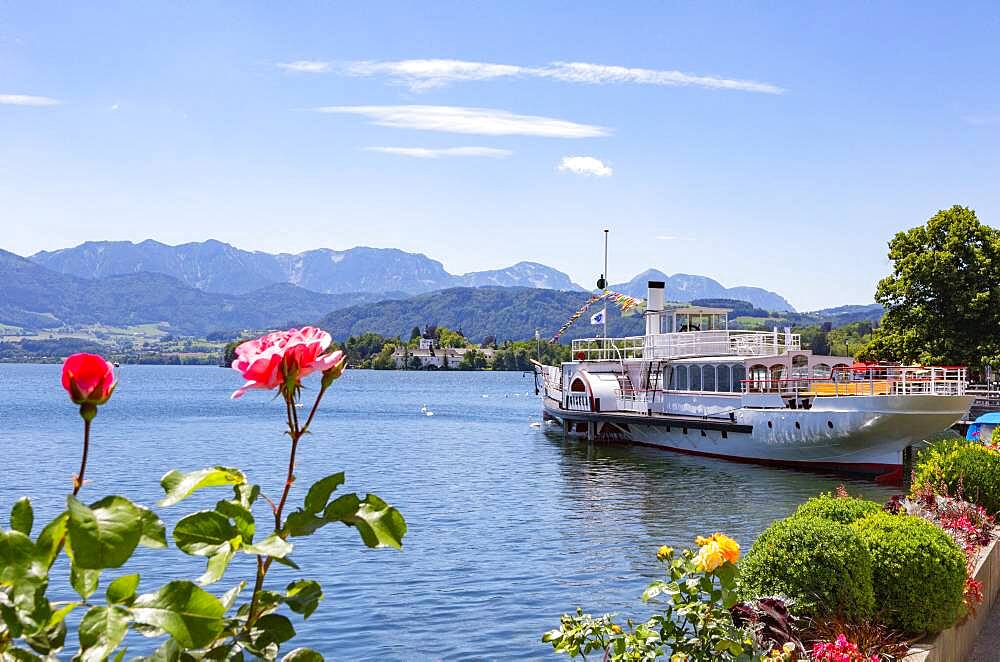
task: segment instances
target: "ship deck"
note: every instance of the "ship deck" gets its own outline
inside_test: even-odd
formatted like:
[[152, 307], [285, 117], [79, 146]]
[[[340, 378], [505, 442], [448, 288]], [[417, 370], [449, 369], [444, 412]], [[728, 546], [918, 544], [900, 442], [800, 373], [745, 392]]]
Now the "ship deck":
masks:
[[604, 421], [608, 422], [683, 428], [741, 433], [752, 433], [754, 426], [737, 423], [729, 418], [718, 418], [672, 414], [653, 413], [649, 414], [616, 411], [610, 412], [601, 412], [570, 410], [561, 408], [559, 401], [547, 396], [543, 400], [546, 412], [555, 417], [575, 421]]

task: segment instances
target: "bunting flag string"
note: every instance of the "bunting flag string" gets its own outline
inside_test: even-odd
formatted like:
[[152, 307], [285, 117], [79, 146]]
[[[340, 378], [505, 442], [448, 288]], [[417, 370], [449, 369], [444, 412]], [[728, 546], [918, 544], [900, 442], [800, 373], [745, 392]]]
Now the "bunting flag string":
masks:
[[611, 290], [606, 290], [602, 293], [592, 295], [588, 301], [576, 311], [552, 337], [549, 342], [555, 344], [567, 330], [596, 303], [603, 300], [608, 300], [615, 304], [623, 316], [633, 314], [645, 308], [645, 301]]

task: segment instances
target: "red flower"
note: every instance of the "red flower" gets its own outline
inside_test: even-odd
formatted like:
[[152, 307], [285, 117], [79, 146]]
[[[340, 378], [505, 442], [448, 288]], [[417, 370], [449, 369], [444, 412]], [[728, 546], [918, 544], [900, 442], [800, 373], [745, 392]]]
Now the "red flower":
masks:
[[116, 383], [113, 367], [108, 361], [99, 355], [84, 353], [77, 353], [66, 358], [63, 364], [62, 375], [62, 385], [69, 394], [73, 403], [81, 405], [102, 405], [106, 403], [113, 393]]

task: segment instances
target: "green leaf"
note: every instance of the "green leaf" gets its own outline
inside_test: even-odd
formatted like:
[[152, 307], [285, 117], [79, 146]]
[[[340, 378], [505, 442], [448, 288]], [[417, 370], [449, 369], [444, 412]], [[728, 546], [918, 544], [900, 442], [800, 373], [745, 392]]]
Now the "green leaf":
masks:
[[318, 652], [312, 649], [306, 648], [296, 648], [284, 656], [281, 662], [324, 662], [324, 657]]
[[243, 484], [234, 485], [234, 490], [235, 500], [241, 504], [245, 508], [250, 510], [260, 495], [260, 486], [256, 484]]
[[226, 611], [232, 608], [236, 601], [241, 591], [246, 587], [246, 581], [241, 581], [239, 584], [228, 591], [222, 597], [221, 601]]
[[109, 604], [131, 604], [135, 597], [136, 592], [140, 579], [140, 574], [129, 574], [117, 578], [109, 584], [106, 590], [106, 597]]
[[29, 497], [22, 497], [14, 503], [11, 511], [10, 522], [11, 529], [18, 531], [28, 536], [30, 536], [34, 518], [33, 511]]
[[240, 537], [239, 533], [226, 516], [216, 511], [206, 511], [197, 512], [182, 518], [177, 524], [173, 532], [173, 536], [176, 546], [187, 554], [203, 556], [212, 556], [218, 553], [234, 539]]
[[79, 568], [75, 563], [71, 565], [70, 578], [71, 585], [77, 592], [84, 601], [97, 590], [101, 573], [101, 570], [85, 569]]
[[276, 534], [271, 534], [268, 537], [256, 544], [248, 546], [242, 548], [242, 551], [249, 554], [263, 555], [278, 558], [283, 558], [292, 552], [293, 546]]
[[209, 557], [206, 566], [206, 571], [197, 579], [197, 583], [204, 586], [218, 581], [223, 577], [224, 573], [235, 553], [230, 543], [226, 543], [213, 555]]
[[354, 493], [344, 495], [327, 504], [321, 517], [299, 509], [287, 518], [284, 529], [289, 536], [298, 537], [309, 535], [328, 523], [339, 521], [347, 525], [356, 527], [366, 545], [370, 547], [390, 546], [401, 549], [402, 539], [406, 531], [405, 521], [397, 509], [390, 506], [374, 494], [370, 494], [362, 501]]
[[129, 610], [116, 604], [110, 607], [95, 607], [88, 611], [80, 623], [79, 630], [80, 651], [77, 658], [83, 662], [101, 662], [107, 659], [123, 640], [127, 632], [129, 623]]
[[151, 656], [135, 658], [132, 662], [180, 662], [190, 657], [181, 648], [177, 641], [172, 638], [165, 641]]
[[321, 479], [314, 483], [309, 489], [305, 499], [305, 511], [309, 513], [316, 514], [320, 513], [326, 506], [330, 496], [335, 489], [345, 481], [345, 476], [344, 472], [340, 472]]
[[259, 618], [253, 625], [250, 635], [255, 647], [259, 649], [265, 648], [273, 644], [279, 645], [295, 636], [295, 630], [290, 620], [284, 615], [270, 613]]
[[36, 559], [43, 564], [49, 569], [56, 559], [63, 544], [67, 529], [68, 517], [68, 512], [63, 512], [43, 528], [37, 539], [35, 546]]
[[43, 658], [36, 655], [30, 651], [23, 649], [14, 647], [4, 651], [4, 654], [17, 662], [43, 662]]
[[273, 561], [280, 564], [291, 568], [297, 570], [301, 570], [300, 566], [291, 559], [287, 557], [282, 558], [278, 557], [271, 557]]
[[68, 614], [84, 603], [78, 602], [70, 602], [68, 603], [53, 603], [62, 605], [57, 610], [52, 612], [48, 622], [48, 626], [51, 627], [64, 620]]
[[301, 537], [310, 535], [320, 528], [331, 522], [328, 520], [302, 510], [298, 510], [288, 515], [284, 526], [284, 530], [289, 536], [296, 537]]
[[237, 469], [219, 466], [212, 468], [202, 469], [185, 474], [177, 470], [173, 470], [164, 475], [160, 482], [165, 492], [165, 497], [158, 503], [162, 506], [169, 506], [175, 504], [201, 489], [209, 487], [232, 485], [241, 485], [246, 483], [246, 479], [243, 473]]
[[320, 584], [312, 580], [298, 580], [287, 585], [285, 601], [294, 612], [302, 615], [306, 620], [315, 610], [324, 596]]
[[142, 534], [140, 538], [139, 544], [146, 547], [153, 548], [164, 548], [167, 546], [165, 525], [157, 515], [149, 509], [141, 506], [136, 505], [136, 508], [141, 512], [142, 528]]
[[221, 602], [214, 596], [188, 581], [174, 581], [165, 585], [155, 593], [140, 595], [136, 600], [133, 607], [133, 617], [137, 623], [169, 633], [183, 648], [197, 648], [205, 646], [213, 642], [223, 628], [223, 616], [225, 609]]
[[216, 503], [216, 511], [233, 521], [245, 544], [252, 542], [255, 532], [255, 521], [251, 511], [239, 503], [232, 501], [227, 501], [223, 500]]
[[6, 531], [0, 529], [0, 586], [6, 585], [11, 586], [27, 575], [45, 575], [36, 563], [36, 549], [29, 537], [22, 532], [14, 530]]
[[142, 534], [141, 512], [129, 500], [119, 496], [108, 496], [88, 507], [72, 496], [68, 496], [67, 550], [76, 566], [83, 569], [99, 569], [120, 567], [132, 554]]
[[345, 523], [356, 527], [366, 545], [370, 547], [390, 546], [398, 549], [402, 548], [402, 539], [406, 532], [406, 526], [404, 518], [398, 510], [390, 506], [374, 494], [368, 494], [354, 515], [341, 518]]
[[123, 662], [127, 650], [127, 646], [126, 648], [119, 650], [115, 656], [112, 662]]

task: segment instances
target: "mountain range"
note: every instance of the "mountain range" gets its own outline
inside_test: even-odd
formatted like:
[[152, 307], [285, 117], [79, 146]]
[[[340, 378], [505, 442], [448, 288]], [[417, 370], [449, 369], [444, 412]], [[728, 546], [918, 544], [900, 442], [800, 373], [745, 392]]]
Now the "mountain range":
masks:
[[140, 272], [164, 273], [175, 277], [187, 285], [207, 292], [242, 294], [276, 283], [286, 283], [324, 294], [364, 292], [413, 295], [457, 286], [520, 286], [567, 290], [580, 289], [566, 274], [537, 263], [521, 262], [505, 269], [456, 275], [448, 273], [441, 263], [424, 255], [395, 249], [357, 247], [341, 251], [322, 248], [295, 254], [248, 251], [214, 240], [170, 246], [150, 239], [139, 243], [102, 241], [88, 242], [72, 248], [37, 253], [29, 257], [31, 261], [61, 273], [89, 279]]
[[[538, 263], [522, 262], [506, 269], [451, 275], [440, 263], [425, 256], [394, 249], [357, 248], [341, 251], [318, 249], [294, 255], [244, 251], [217, 241], [170, 246], [152, 241], [138, 242], [89, 242], [70, 249], [39, 253], [25, 258], [0, 249], [0, 324], [30, 332], [93, 324], [117, 327], [165, 322], [174, 335], [236, 334], [242, 331], [321, 321], [339, 340], [368, 330], [394, 336], [418, 325], [435, 324], [461, 329], [473, 340], [489, 335], [514, 339], [531, 337], [537, 327], [547, 337], [586, 300], [586, 292], [562, 272]], [[765, 309], [794, 315], [792, 308], [782, 296], [759, 288], [741, 287], [727, 288], [707, 277], [648, 270], [613, 288], [643, 298], [647, 279], [666, 281], [668, 300], [740, 299], [748, 309]], [[610, 305], [610, 333], [641, 334], [641, 317], [621, 319]], [[842, 307], [829, 316], [870, 316], [869, 307]], [[584, 319], [565, 338], [592, 333]]]
[[[455, 287], [501, 286], [584, 291], [564, 273], [539, 263], [521, 262], [504, 269], [474, 272], [458, 275], [447, 272], [441, 263], [424, 255], [395, 249], [357, 247], [341, 251], [322, 248], [295, 254], [248, 251], [214, 240], [172, 246], [151, 240], [138, 243], [119, 241], [95, 241], [62, 250], [40, 252], [28, 257], [32, 262], [63, 274], [89, 279], [145, 272], [171, 275], [190, 287], [212, 293], [245, 294], [276, 283], [285, 283], [323, 294], [372, 293], [385, 297], [420, 294]], [[647, 280], [664, 280], [667, 300], [688, 301], [698, 298], [728, 298], [745, 300], [765, 310], [794, 311], [793, 307], [780, 295], [761, 288], [749, 287], [725, 287], [709, 277], [684, 274], [670, 276], [651, 268], [629, 281], [612, 287], [633, 296], [645, 297]]]

